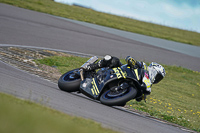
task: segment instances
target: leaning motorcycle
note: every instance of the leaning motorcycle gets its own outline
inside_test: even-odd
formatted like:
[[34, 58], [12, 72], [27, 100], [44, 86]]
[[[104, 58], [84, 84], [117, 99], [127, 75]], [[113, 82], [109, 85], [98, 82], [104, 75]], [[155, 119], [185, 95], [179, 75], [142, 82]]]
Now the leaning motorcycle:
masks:
[[95, 63], [98, 59], [98, 57], [94, 56], [93, 56], [84, 64], [81, 67], [67, 72], [60, 77], [58, 81], [58, 87], [62, 90], [68, 92], [80, 92], [85, 95], [93, 99], [98, 100], [103, 104], [110, 106], [123, 106], [130, 100], [136, 98], [142, 94], [141, 87], [140, 82], [141, 84], [142, 69], [134, 69], [128, 66], [127, 64], [120, 67], [114, 68], [102, 68], [97, 70], [91, 71], [84, 71], [84, 67], [85, 68], [90, 64]]

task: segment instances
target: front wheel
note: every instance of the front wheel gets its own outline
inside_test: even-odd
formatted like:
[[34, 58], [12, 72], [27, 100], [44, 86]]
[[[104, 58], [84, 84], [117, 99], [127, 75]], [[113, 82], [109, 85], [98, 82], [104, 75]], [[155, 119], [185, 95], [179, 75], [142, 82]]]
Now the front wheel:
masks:
[[137, 94], [137, 90], [131, 86], [125, 89], [127, 90], [123, 90], [121, 93], [117, 94], [112, 94], [114, 93], [110, 90], [108, 90], [101, 95], [100, 99], [101, 103], [109, 106], [119, 106], [123, 105], [130, 100], [134, 98], [135, 98], [136, 94]]
[[78, 73], [79, 69], [76, 69], [69, 71], [64, 74], [59, 78], [58, 83], [58, 87], [62, 90], [68, 92], [72, 92], [79, 91], [81, 80], [80, 75]]

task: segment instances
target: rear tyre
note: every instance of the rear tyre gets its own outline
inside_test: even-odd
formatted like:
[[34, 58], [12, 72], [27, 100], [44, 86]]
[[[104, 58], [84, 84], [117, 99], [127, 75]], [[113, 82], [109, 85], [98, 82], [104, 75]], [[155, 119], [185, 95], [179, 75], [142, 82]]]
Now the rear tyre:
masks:
[[79, 91], [81, 80], [80, 75], [76, 74], [76, 70], [77, 71], [80, 69], [76, 69], [69, 71], [64, 74], [59, 78], [58, 83], [58, 87], [62, 90], [68, 92], [72, 92]]
[[135, 98], [136, 94], [137, 94], [137, 90], [131, 86], [127, 88], [123, 93], [116, 95], [111, 95], [111, 90], [108, 90], [101, 95], [100, 99], [101, 103], [109, 106], [120, 106], [125, 105], [125, 103], [134, 98]]

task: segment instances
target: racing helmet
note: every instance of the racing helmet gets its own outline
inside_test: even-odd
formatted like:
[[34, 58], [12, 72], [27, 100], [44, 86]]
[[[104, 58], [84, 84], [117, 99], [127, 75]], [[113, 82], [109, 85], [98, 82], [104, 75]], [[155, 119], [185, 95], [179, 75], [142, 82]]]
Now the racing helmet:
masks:
[[159, 64], [155, 62], [153, 62], [148, 66], [149, 76], [149, 77], [152, 83], [155, 84], [159, 82], [164, 78], [166, 73], [164, 67]]

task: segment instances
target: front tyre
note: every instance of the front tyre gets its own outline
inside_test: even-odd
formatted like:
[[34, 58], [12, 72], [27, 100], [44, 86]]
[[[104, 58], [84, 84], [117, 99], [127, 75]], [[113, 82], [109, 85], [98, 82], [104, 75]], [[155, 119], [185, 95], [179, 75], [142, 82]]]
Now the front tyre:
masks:
[[119, 106], [123, 105], [130, 100], [134, 98], [135, 98], [136, 94], [137, 94], [137, 90], [131, 86], [128, 88], [126, 88], [128, 89], [119, 95], [113, 95], [111, 94], [111, 90], [108, 90], [101, 95], [100, 99], [101, 103], [109, 106]]
[[59, 78], [58, 83], [58, 87], [62, 90], [68, 92], [72, 92], [79, 91], [81, 80], [80, 76], [81, 75], [77, 74], [79, 70], [80, 69], [76, 69], [69, 71], [64, 74]]

